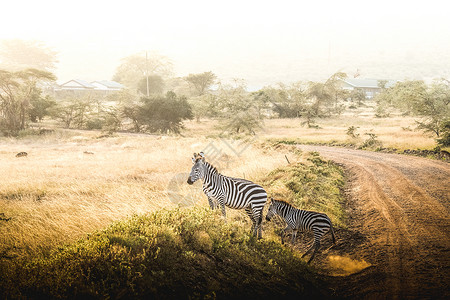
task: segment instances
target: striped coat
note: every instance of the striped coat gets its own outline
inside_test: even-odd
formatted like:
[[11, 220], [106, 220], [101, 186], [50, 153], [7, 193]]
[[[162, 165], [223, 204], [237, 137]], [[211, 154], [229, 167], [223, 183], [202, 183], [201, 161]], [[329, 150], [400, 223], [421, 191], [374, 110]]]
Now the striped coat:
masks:
[[194, 164], [188, 179], [188, 184], [192, 184], [197, 180], [201, 179], [203, 183], [203, 190], [208, 198], [211, 208], [218, 206], [221, 208], [223, 216], [226, 217], [225, 206], [235, 209], [244, 209], [253, 223], [252, 230], [255, 236], [261, 237], [262, 212], [267, 199], [267, 192], [259, 185], [247, 180], [225, 176], [219, 173], [216, 168], [209, 163], [205, 161], [204, 155], [201, 153], [199, 154], [194, 154], [193, 162]]
[[285, 201], [276, 200], [272, 199], [266, 217], [269, 222], [273, 216], [277, 215], [281, 216], [286, 222], [287, 226], [282, 232], [282, 243], [284, 243], [284, 237], [288, 229], [293, 231], [291, 243], [294, 243], [298, 231], [312, 231], [314, 236], [314, 243], [302, 257], [308, 254], [311, 250], [315, 249], [309, 260], [309, 264], [314, 257], [316, 252], [320, 246], [320, 240], [322, 236], [329, 232], [332, 234], [333, 243], [335, 243], [335, 236], [331, 221], [328, 216], [322, 213], [297, 209]]

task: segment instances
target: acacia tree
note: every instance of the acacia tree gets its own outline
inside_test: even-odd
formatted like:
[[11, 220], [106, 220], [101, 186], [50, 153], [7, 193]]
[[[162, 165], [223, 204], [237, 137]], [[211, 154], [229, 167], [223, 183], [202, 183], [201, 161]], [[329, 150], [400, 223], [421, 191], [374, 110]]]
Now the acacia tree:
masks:
[[172, 132], [178, 134], [183, 127], [182, 121], [188, 119], [193, 119], [192, 110], [185, 97], [178, 97], [174, 92], [169, 92], [164, 96], [166, 97], [160, 96], [149, 98], [141, 98], [142, 104], [139, 110], [139, 117], [144, 128], [150, 132], [162, 132], [160, 133]]
[[137, 90], [139, 86], [139, 82], [145, 77], [153, 75], [158, 75], [164, 78], [168, 76], [172, 73], [172, 62], [167, 57], [154, 53], [148, 55], [144, 52], [126, 57], [121, 60], [121, 64], [118, 66], [112, 80], [114, 80], [121, 83], [133, 90]]
[[192, 91], [193, 90], [193, 94], [197, 96], [201, 96], [205, 94], [215, 82], [217, 78], [215, 74], [210, 71], [198, 74], [190, 74], [184, 78], [189, 85]]
[[219, 88], [217, 98], [219, 116], [221, 120], [223, 130], [232, 134], [238, 134], [244, 132], [250, 134], [255, 134], [255, 130], [262, 126], [264, 116], [261, 112], [265, 102], [265, 97], [261, 97], [258, 93], [252, 94], [247, 92], [244, 82], [235, 79], [234, 85], [229, 85], [219, 84]]
[[316, 125], [312, 125], [314, 122], [314, 118], [327, 116], [334, 113], [340, 113], [341, 109], [338, 104], [340, 100], [347, 98], [347, 93], [342, 88], [339, 81], [346, 77], [346, 73], [339, 72], [334, 74], [328, 79], [324, 83], [320, 82], [309, 82], [306, 93], [308, 100], [304, 115], [307, 120], [303, 123], [308, 125], [308, 127], [316, 127]]
[[45, 46], [42, 42], [36, 41], [29, 41], [14, 39], [12, 40], [3, 40], [0, 45], [0, 63], [2, 68], [7, 70], [14, 71], [23, 70], [29, 68], [39, 69], [40, 70], [51, 71], [55, 69], [58, 62], [56, 52]]
[[358, 104], [356, 105], [361, 106], [363, 102], [366, 98], [366, 95], [363, 89], [359, 88], [355, 88], [348, 94], [349, 98], [352, 102]]
[[413, 80], [397, 83], [394, 87], [386, 89], [378, 98], [378, 105], [384, 105], [388, 104], [403, 111], [403, 113], [413, 115], [421, 118], [416, 121], [418, 128], [426, 132], [431, 132], [438, 138], [448, 130], [446, 125], [450, 120], [450, 86], [448, 81], [444, 80], [435, 81], [429, 86], [422, 81]]
[[332, 98], [334, 102], [334, 112], [337, 113], [341, 113], [343, 108], [339, 106], [340, 101], [348, 98], [348, 91], [344, 90], [342, 87], [341, 83], [343, 79], [347, 78], [347, 74], [343, 72], [337, 72], [330, 76], [325, 83], [325, 86]]
[[31, 108], [31, 100], [41, 97], [42, 90], [38, 86], [39, 83], [47, 81], [53, 81], [57, 79], [52, 73], [35, 69], [28, 69], [23, 71], [15, 72], [0, 70], [0, 127], [3, 132], [8, 135], [15, 135], [21, 130], [25, 129], [28, 115]]
[[162, 77], [158, 75], [150, 75], [145, 77], [144, 77], [139, 81], [138, 86], [138, 91], [144, 95], [148, 95], [147, 94], [148, 91], [149, 95], [162, 94], [164, 90], [164, 85], [165, 87], [164, 81]]
[[219, 104], [218, 99], [215, 95], [209, 94], [203, 94], [205, 95], [191, 97], [187, 100], [192, 107], [192, 111], [195, 118], [198, 123], [202, 117], [216, 117], [219, 115], [218, 108]]
[[261, 91], [267, 96], [269, 101], [272, 105], [272, 109], [279, 117], [284, 118], [300, 118], [305, 111], [306, 99], [305, 88], [303, 82], [298, 82], [291, 85], [285, 85], [281, 83], [278, 86], [278, 88], [270, 87], [266, 87]]

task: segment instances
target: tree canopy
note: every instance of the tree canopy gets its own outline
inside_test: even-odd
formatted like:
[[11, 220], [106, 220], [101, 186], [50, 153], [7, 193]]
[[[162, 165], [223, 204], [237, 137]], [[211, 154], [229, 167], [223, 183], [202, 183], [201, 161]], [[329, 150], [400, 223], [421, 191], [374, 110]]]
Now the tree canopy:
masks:
[[154, 53], [148, 55], [145, 53], [139, 53], [141, 54], [136, 54], [126, 57], [121, 60], [121, 64], [117, 68], [112, 80], [114, 80], [123, 84], [129, 88], [134, 90], [138, 89], [140, 81], [146, 76], [157, 75], [163, 78], [169, 76], [172, 72], [172, 62], [167, 57]]
[[32, 100], [35, 101], [41, 97], [41, 90], [38, 84], [47, 81], [53, 81], [57, 79], [52, 73], [35, 69], [26, 69], [26, 70], [15, 72], [0, 70], [0, 128], [6, 135], [15, 135], [21, 130], [25, 129], [25, 128], [30, 112]]
[[0, 45], [0, 64], [3, 69], [14, 71], [23, 70], [29, 68], [50, 71], [54, 70], [58, 62], [57, 57], [57, 53], [44, 45], [44, 43], [36, 41], [27, 41], [14, 39], [12, 40], [3, 40]]
[[427, 132], [432, 132], [438, 139], [444, 131], [445, 133], [447, 129], [446, 123], [450, 122], [450, 85], [448, 81], [444, 80], [435, 81], [431, 85], [427, 85], [424, 81], [417, 80], [398, 82], [395, 86], [387, 89], [376, 98], [378, 105], [383, 107], [388, 106], [392, 106], [399, 109], [405, 114], [413, 115], [420, 118], [417, 120], [418, 128]]
[[195, 74], [190, 74], [184, 78], [186, 80], [196, 96], [200, 96], [204, 95], [215, 82], [217, 78], [215, 74], [211, 72], [203, 72], [205, 73]]

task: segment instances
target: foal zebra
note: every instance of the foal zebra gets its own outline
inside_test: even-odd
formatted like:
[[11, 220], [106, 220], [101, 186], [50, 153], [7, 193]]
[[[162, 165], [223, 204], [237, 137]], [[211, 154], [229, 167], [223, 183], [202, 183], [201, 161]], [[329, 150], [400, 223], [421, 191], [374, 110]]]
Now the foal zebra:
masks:
[[281, 216], [287, 223], [287, 227], [282, 232], [281, 239], [282, 243], [287, 230], [290, 229], [293, 231], [291, 243], [293, 244], [295, 240], [298, 231], [312, 231], [314, 235], [314, 244], [301, 256], [304, 257], [314, 248], [314, 250], [308, 262], [309, 265], [320, 245], [320, 240], [323, 235], [330, 231], [331, 231], [333, 243], [335, 244], [335, 237], [333, 228], [330, 220], [328, 216], [322, 213], [302, 210], [296, 208], [284, 201], [272, 199], [265, 219], [268, 221], [275, 215]]
[[196, 181], [201, 179], [203, 183], [203, 191], [208, 198], [211, 209], [217, 208], [217, 205], [220, 206], [223, 216], [226, 217], [225, 206], [236, 209], [245, 209], [253, 224], [252, 229], [253, 234], [259, 238], [262, 236], [261, 230], [262, 212], [267, 199], [267, 193], [262, 187], [248, 180], [224, 176], [218, 172], [216, 168], [206, 161], [204, 155], [201, 151], [199, 154], [194, 153], [192, 160], [194, 164], [190, 173], [187, 183], [192, 184]]

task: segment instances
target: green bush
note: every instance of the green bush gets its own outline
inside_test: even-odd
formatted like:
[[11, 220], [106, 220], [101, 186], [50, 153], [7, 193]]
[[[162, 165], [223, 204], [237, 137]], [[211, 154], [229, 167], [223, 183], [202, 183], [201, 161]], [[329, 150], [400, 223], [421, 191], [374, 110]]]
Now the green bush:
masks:
[[224, 222], [218, 214], [205, 208], [195, 208], [164, 210], [147, 215], [135, 216], [125, 221], [119, 222], [102, 231], [92, 234], [77, 242], [60, 248], [45, 256], [36, 257], [29, 261], [25, 260], [0, 263], [0, 298], [84, 298], [104, 299], [109, 298], [173, 298], [177, 299], [198, 298], [248, 298], [295, 297], [328, 297], [327, 290], [322, 288], [322, 284], [293, 250], [269, 239], [256, 240], [242, 225], [231, 222]]
[[438, 146], [439, 145], [445, 147], [449, 147], [450, 145], [450, 120], [445, 122], [444, 122], [441, 128], [440, 138], [437, 139]]
[[138, 132], [143, 131], [165, 133], [170, 132], [175, 133], [179, 133], [183, 127], [183, 120], [193, 119], [192, 108], [185, 97], [178, 97], [174, 92], [169, 92], [164, 96], [156, 96], [148, 98], [141, 98], [141, 104], [135, 104], [124, 106], [122, 109], [123, 116], [131, 120], [133, 124], [134, 131]]
[[301, 209], [317, 211], [327, 214], [330, 218], [335, 226], [346, 227], [345, 214], [343, 204], [343, 197], [341, 191], [345, 183], [343, 170], [337, 165], [329, 161], [322, 159], [317, 152], [310, 152], [307, 157], [307, 163], [301, 162], [289, 165], [276, 169], [270, 173], [262, 183], [270, 195], [276, 199], [288, 201], [296, 207]]
[[99, 118], [94, 118], [87, 120], [86, 125], [86, 129], [91, 130], [97, 130], [102, 129], [103, 124], [103, 120]]
[[365, 133], [368, 137], [359, 148], [361, 149], [370, 148], [381, 148], [382, 146], [382, 142], [378, 140], [378, 136], [376, 134], [372, 133]]

